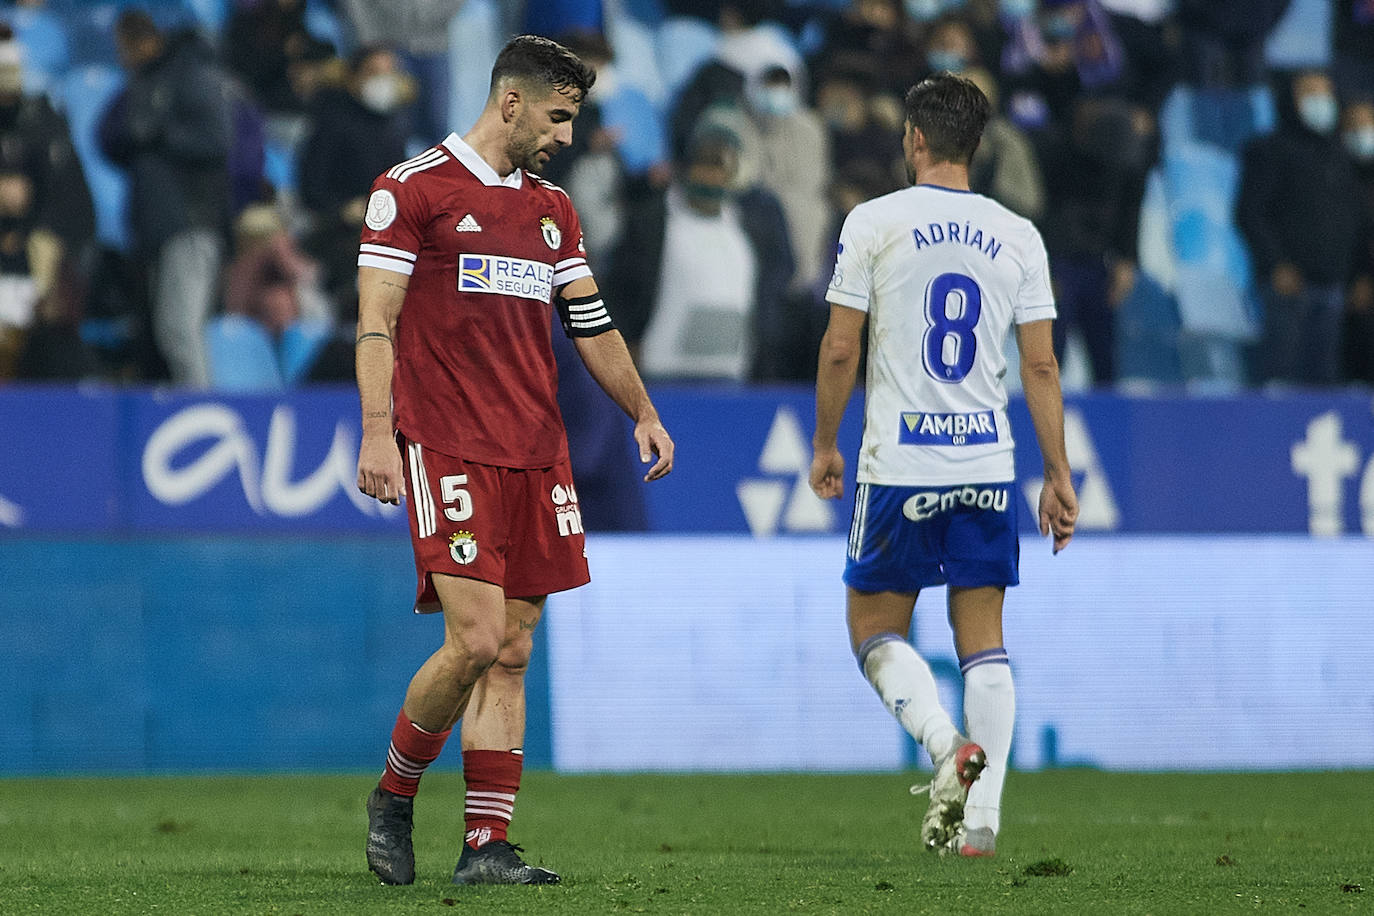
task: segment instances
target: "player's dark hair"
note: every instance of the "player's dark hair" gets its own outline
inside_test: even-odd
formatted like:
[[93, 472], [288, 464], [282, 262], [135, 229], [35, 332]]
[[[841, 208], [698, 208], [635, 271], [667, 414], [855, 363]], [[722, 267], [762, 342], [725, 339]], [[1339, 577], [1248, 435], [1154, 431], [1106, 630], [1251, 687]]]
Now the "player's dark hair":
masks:
[[905, 100], [905, 116], [908, 125], [919, 129], [924, 137], [930, 154], [935, 161], [968, 164], [977, 148], [984, 128], [990, 116], [991, 106], [985, 94], [971, 80], [943, 71], [916, 84], [907, 94]]
[[555, 90], [564, 92], [572, 90], [578, 102], [585, 98], [595, 81], [595, 71], [566, 47], [550, 39], [532, 35], [523, 35], [512, 39], [500, 52], [493, 67], [491, 88], [494, 92], [501, 81], [508, 78], [544, 85]]

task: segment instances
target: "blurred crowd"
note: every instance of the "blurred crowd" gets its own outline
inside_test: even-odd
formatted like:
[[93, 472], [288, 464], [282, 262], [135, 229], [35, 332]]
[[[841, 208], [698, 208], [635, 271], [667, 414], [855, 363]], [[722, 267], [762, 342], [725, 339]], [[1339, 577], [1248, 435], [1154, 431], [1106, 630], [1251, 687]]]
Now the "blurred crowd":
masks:
[[485, 97], [490, 65], [508, 36], [528, 31], [560, 39], [597, 67], [599, 78], [576, 123], [574, 145], [551, 161], [545, 176], [568, 190], [582, 214], [589, 260], [648, 380], [801, 381], [812, 378], [839, 223], [854, 204], [905, 185], [901, 146], [903, 92], [928, 73], [947, 69], [973, 78], [993, 100], [995, 113], [972, 165], [972, 186], [1037, 223], [1047, 244], [1059, 310], [1055, 341], [1073, 387], [1374, 384], [1374, 0], [438, 0], [21, 0], [0, 5], [0, 379], [112, 380], [234, 390], [275, 390], [351, 378], [357, 244], [370, 182], [389, 166], [472, 124]]

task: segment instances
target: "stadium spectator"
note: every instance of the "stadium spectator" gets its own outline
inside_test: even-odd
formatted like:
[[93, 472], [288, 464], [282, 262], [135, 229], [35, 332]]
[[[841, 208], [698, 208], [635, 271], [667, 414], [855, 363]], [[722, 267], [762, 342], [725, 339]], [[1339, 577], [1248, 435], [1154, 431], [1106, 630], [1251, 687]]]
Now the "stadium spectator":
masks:
[[31, 95], [43, 94], [53, 90], [57, 82], [66, 72], [71, 64], [70, 41], [62, 17], [48, 8], [47, 0], [17, 0], [2, 14], [24, 49], [24, 91]]
[[627, 179], [636, 185], [664, 186], [670, 177], [671, 167], [667, 149], [666, 124], [658, 109], [642, 90], [622, 79], [616, 67], [612, 47], [601, 33], [574, 33], [563, 43], [596, 71], [597, 81], [580, 117], [585, 117], [591, 108], [599, 112], [598, 123], [617, 153]]
[[241, 0], [233, 9], [224, 28], [222, 46], [226, 66], [240, 77], [266, 112], [273, 114], [303, 113], [305, 102], [292, 74], [310, 54], [316, 42], [306, 25], [306, 0]]
[[1324, 71], [1310, 70], [1296, 74], [1280, 108], [1280, 125], [1273, 134], [1255, 139], [1245, 148], [1236, 209], [1237, 224], [1247, 243], [1264, 308], [1263, 334], [1259, 350], [1259, 370], [1262, 381], [1331, 385], [1340, 377], [1343, 353], [1341, 339], [1346, 283], [1353, 273], [1356, 242], [1367, 219], [1353, 165], [1337, 137], [1339, 110], [1331, 79]]
[[1343, 142], [1354, 163], [1357, 178], [1361, 188], [1366, 231], [1356, 250], [1354, 273], [1347, 296], [1347, 309], [1344, 333], [1346, 379], [1374, 386], [1374, 101], [1362, 99], [1347, 105], [1342, 118], [1342, 132]]
[[235, 256], [225, 270], [224, 309], [226, 313], [246, 316], [258, 322], [274, 338], [279, 338], [287, 329], [303, 320], [316, 324], [332, 322], [331, 307], [318, 282], [318, 268], [297, 245], [274, 205], [258, 204], [246, 208], [236, 221], [234, 235]]
[[413, 86], [401, 69], [397, 56], [386, 46], [365, 46], [349, 57], [343, 85], [320, 90], [311, 109], [310, 132], [302, 146], [297, 170], [300, 201], [312, 224], [305, 240], [306, 250], [322, 265], [325, 290], [335, 302], [339, 320], [350, 321], [356, 313], [356, 247], [366, 208], [366, 190], [375, 177], [405, 156], [407, 128], [401, 111], [413, 94]]
[[1336, 0], [1333, 7], [1332, 39], [1333, 49], [1332, 68], [1338, 91], [1346, 98], [1374, 98], [1374, 4], [1367, 0]]
[[929, 72], [947, 71], [960, 74], [972, 67], [980, 66], [982, 62], [973, 29], [965, 19], [957, 15], [947, 15], [932, 22], [926, 32], [923, 46], [926, 65]]
[[1287, 10], [1292, 0], [1177, 0], [1176, 14], [1183, 40], [1184, 79], [1193, 84], [1211, 88], [1245, 88], [1264, 82], [1266, 74], [1264, 59], [1264, 44]]
[[128, 172], [130, 180], [129, 221], [137, 249], [150, 276], [153, 336], [175, 384], [203, 387], [209, 382], [203, 329], [216, 299], [229, 207], [229, 164], [233, 138], [229, 88], [208, 47], [192, 32], [164, 35], [145, 11], [128, 8], [116, 20], [115, 35], [121, 61], [128, 72], [128, 84], [103, 116], [99, 129], [102, 151]]
[[888, 174], [890, 181], [881, 193], [896, 189], [904, 180], [900, 143], [901, 101], [899, 97], [875, 90], [876, 80], [871, 72], [836, 66], [820, 71], [816, 93], [816, 109], [826, 125], [830, 142], [832, 173], [858, 168]]
[[1156, 115], [1169, 91], [1183, 76], [1182, 48], [1178, 29], [1172, 16], [1173, 0], [1099, 0], [1101, 7], [1106, 11], [1110, 28], [1120, 43], [1126, 70], [1117, 84], [1126, 96]]
[[1046, 205], [1041, 225], [1055, 281], [1059, 319], [1054, 326], [1056, 354], [1062, 360], [1070, 331], [1080, 334], [1090, 359], [1093, 383], [1104, 387], [1115, 382], [1115, 310], [1135, 284], [1139, 211], [1148, 172], [1157, 154], [1156, 122], [1148, 110], [1128, 96], [1124, 76], [1130, 68], [1102, 10], [1091, 0], [1043, 3], [1034, 38], [1019, 37], [1020, 71], [1008, 76], [1009, 118], [1031, 141], [1046, 184]]
[[[1045, 249], [1034, 226], [989, 199], [969, 193], [968, 166], [991, 109], [973, 82], [942, 72], [914, 87], [906, 98], [904, 149], [914, 186], [859, 206], [844, 221], [837, 264], [827, 297], [832, 306], [817, 369], [815, 450], [808, 482], [821, 499], [843, 496], [844, 461], [835, 439], [856, 380], [865, 328], [869, 346], [866, 397], [870, 415], [907, 422], [866, 423], [857, 472], [858, 484], [845, 573], [850, 642], [865, 676], [908, 733], [927, 750], [936, 769], [920, 834], [924, 849], [993, 856], [1015, 713], [1014, 687], [1001, 627], [1005, 589], [1018, 583], [1017, 491], [1005, 410], [1003, 341], [1015, 326], [1024, 390], [1046, 470], [1038, 507], [1039, 530], [1063, 550], [1073, 535], [1078, 509], [1066, 453], [1058, 369], [1050, 329], [1055, 313]], [[964, 683], [965, 738], [942, 706], [931, 668], [906, 640], [920, 590], [948, 584], [948, 609]], [[957, 423], [987, 416], [983, 432], [957, 432]], [[940, 405], [941, 413], [901, 412], [911, 405]]]
[[829, 136], [819, 115], [804, 103], [802, 89], [788, 70], [776, 65], [748, 78], [740, 104], [719, 104], [704, 111], [697, 123], [697, 131], [720, 129], [740, 137], [741, 147], [736, 187], [740, 189], [757, 185], [771, 192], [782, 204], [796, 263], [791, 292], [808, 294], [821, 275], [828, 241], [824, 234], [829, 224], [829, 210], [826, 196], [831, 174]]
[[72, 264], [84, 251], [93, 234], [94, 217], [90, 195], [66, 123], [41, 94], [25, 94], [25, 46], [6, 26], [0, 23], [0, 377], [80, 378], [92, 372], [91, 359], [73, 329], [79, 314], [77, 285], [72, 281]]
[[733, 193], [739, 158], [739, 138], [719, 128], [704, 130], [693, 143], [679, 177], [666, 189], [634, 202], [621, 243], [612, 256], [607, 288], [626, 338], [635, 347], [639, 367], [648, 378], [746, 380], [786, 355], [777, 351], [786, 345], [785, 294], [794, 264], [781, 206], [771, 194], [759, 188]]
[[826, 23], [824, 41], [811, 60], [813, 69], [829, 68], [840, 71], [871, 73], [876, 81], [874, 91], [894, 94], [899, 99], [921, 74], [924, 59], [918, 41], [918, 32], [905, 16], [901, 0], [854, 0]]
[[718, 19], [721, 35], [716, 54], [720, 62], [740, 73], [749, 80], [774, 67], [781, 67], [797, 78], [803, 71], [803, 62], [787, 32], [780, 24], [785, 4], [776, 0], [723, 0]]
[[352, 25], [360, 45], [384, 45], [400, 53], [402, 68], [415, 79], [417, 104], [407, 112], [409, 135], [420, 139], [422, 145], [428, 145], [446, 133], [449, 118], [450, 74], [448, 53], [449, 23], [463, 6], [464, 0], [388, 0], [385, 4], [371, 0], [339, 0], [339, 5]]
[[[799, 79], [803, 68], [802, 60], [772, 17], [781, 13], [781, 4], [771, 0], [724, 0], [718, 6], [717, 18], [721, 35], [714, 57], [702, 65], [678, 95], [670, 117], [670, 145], [674, 160], [681, 160], [704, 112], [716, 107], [735, 108], [742, 105], [749, 84], [760, 82], [764, 71], [779, 68], [787, 72], [793, 82]], [[747, 162], [742, 173], [750, 174]]]
[[376, 177], [369, 200], [359, 259], [358, 379], [363, 423], [357, 482], [362, 492], [391, 504], [408, 492], [419, 585], [415, 609], [444, 613], [444, 643], [415, 674], [397, 719], [383, 776], [368, 800], [367, 864], [387, 884], [410, 884], [415, 879], [411, 813], [419, 780], [460, 718], [467, 799], [465, 839], [453, 880], [456, 884], [553, 884], [559, 875], [524, 863], [506, 837], [521, 776], [524, 729], [524, 676], [546, 595], [588, 582], [584, 540], [556, 396], [557, 376], [550, 341], [552, 311], [557, 310], [593, 378], [632, 419], [641, 460], [653, 462], [645, 480], [660, 478], [672, 468], [673, 445], [608, 314], [585, 258], [576, 210], [565, 193], [537, 177], [544, 165], [570, 141], [573, 120], [595, 77], [591, 69], [554, 41], [525, 35], [511, 40], [494, 62], [488, 106], [463, 139], [452, 133], [442, 143]]
[[1124, 53], [1107, 14], [1096, 0], [1042, 0], [1038, 15], [1010, 22], [1014, 32], [1004, 49], [1003, 75], [1009, 79], [1031, 72], [1030, 84], [1046, 96], [1045, 103], [1052, 106], [1063, 101], [1055, 95], [1119, 84], [1125, 63]]
[[994, 78], [987, 70], [978, 67], [963, 74], [982, 90], [992, 106], [992, 112], [970, 166], [970, 185], [974, 191], [992, 198], [1014, 212], [1035, 222], [1041, 219], [1046, 205], [1045, 185], [1033, 148], [1024, 133], [1000, 113], [998, 108], [999, 94]]

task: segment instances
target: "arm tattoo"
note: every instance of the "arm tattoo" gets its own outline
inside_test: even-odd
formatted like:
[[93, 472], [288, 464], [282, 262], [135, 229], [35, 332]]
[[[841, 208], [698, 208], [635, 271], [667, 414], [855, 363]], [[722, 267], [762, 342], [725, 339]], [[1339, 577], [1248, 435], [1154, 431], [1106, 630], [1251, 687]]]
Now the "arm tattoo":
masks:
[[373, 411], [364, 413], [364, 418], [368, 419], [375, 418], [390, 418], [390, 411]]
[[391, 344], [392, 339], [388, 334], [380, 332], [367, 332], [358, 336], [354, 344], [359, 343], [367, 339], [372, 338], [384, 340]]

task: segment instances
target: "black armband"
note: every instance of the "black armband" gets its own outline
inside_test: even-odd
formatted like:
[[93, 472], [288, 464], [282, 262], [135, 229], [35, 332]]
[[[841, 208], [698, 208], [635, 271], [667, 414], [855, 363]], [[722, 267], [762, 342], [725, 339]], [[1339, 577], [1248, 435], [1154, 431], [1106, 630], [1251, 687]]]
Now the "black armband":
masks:
[[567, 298], [563, 297], [556, 298], [555, 304], [566, 334], [570, 337], [593, 337], [616, 328], [599, 293], [594, 295]]

